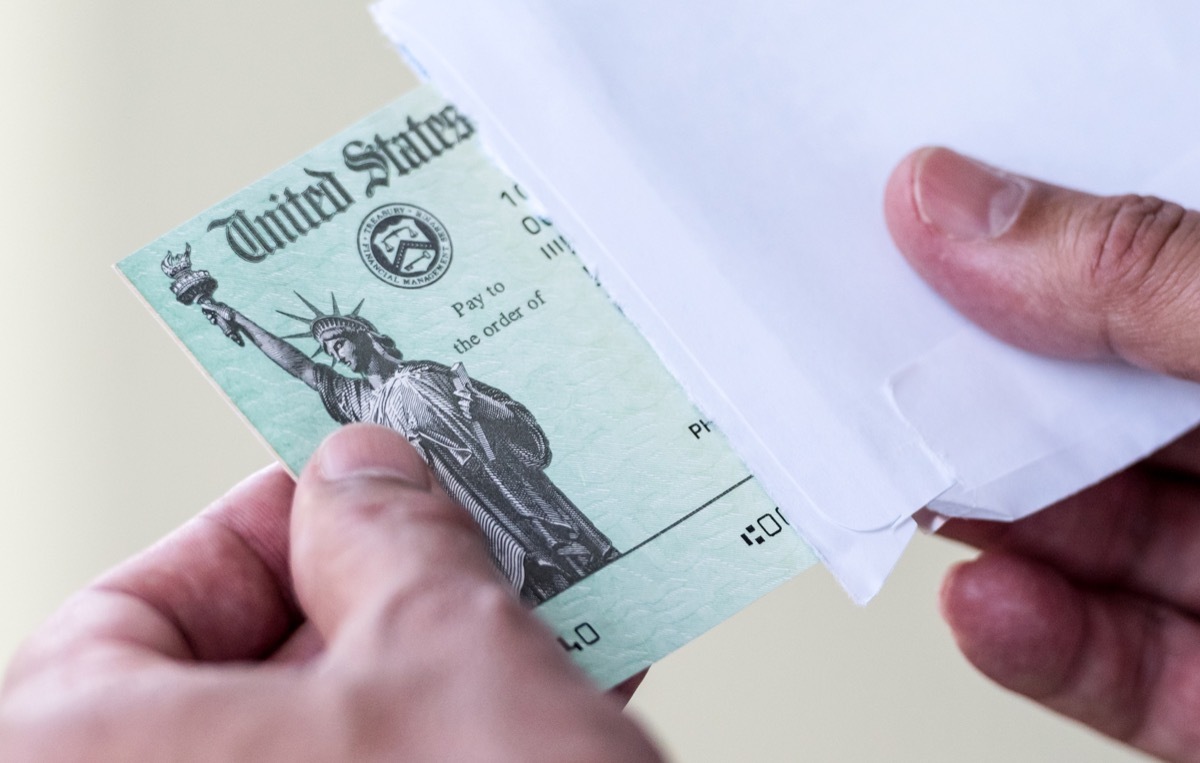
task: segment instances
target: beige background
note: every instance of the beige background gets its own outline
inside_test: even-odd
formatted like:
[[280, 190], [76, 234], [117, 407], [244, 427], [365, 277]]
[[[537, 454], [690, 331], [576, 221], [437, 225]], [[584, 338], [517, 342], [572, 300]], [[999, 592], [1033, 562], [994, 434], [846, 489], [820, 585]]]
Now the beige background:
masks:
[[[0, 285], [5, 373], [0, 385], [4, 437], [0, 438], [0, 662], [6, 661], [20, 639], [66, 595], [103, 569], [171, 529], [242, 476], [268, 462], [268, 454], [110, 270], [111, 263], [401, 93], [412, 79], [370, 24], [362, 2], [268, 0], [189, 2], [153, 0], [4, 1], [0, 6], [0, 152], [0, 221], [3, 225]], [[971, 761], [1129, 760], [1133, 755], [986, 684], [958, 656], [934, 609], [938, 576], [963, 550], [920, 537], [879, 599], [864, 611], [853, 606], [822, 569], [810, 572], [656, 666], [631, 708], [680, 761], [798, 759]]]

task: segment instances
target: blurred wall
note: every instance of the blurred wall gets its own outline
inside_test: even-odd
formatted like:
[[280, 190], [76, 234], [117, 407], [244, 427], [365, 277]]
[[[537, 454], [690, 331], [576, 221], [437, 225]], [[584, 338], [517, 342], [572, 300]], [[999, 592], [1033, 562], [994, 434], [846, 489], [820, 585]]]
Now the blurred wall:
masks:
[[[400, 94], [414, 81], [373, 28], [361, 1], [210, 0], [203, 2], [5, 0], [0, 7], [0, 150], [4, 158], [0, 178], [0, 303], [6, 371], [0, 384], [0, 475], [6, 492], [0, 504], [0, 664], [6, 661], [20, 640], [66, 596], [100, 571], [176, 526], [238, 479], [270, 461], [268, 453], [112, 272], [111, 263]], [[936, 585], [942, 569], [965, 552], [943, 543], [919, 538], [880, 598], [864, 611], [854, 607], [822, 570], [813, 570], [655, 667], [631, 708], [682, 761], [764, 760], [1088, 761], [1129, 760], [1133, 755], [986, 684], [958, 656], [934, 609]]]

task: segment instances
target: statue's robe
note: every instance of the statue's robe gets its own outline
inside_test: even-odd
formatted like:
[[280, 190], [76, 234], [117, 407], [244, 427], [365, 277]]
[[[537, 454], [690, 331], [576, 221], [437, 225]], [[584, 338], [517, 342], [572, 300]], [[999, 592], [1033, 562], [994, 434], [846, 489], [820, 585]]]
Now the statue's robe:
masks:
[[485, 533], [493, 560], [526, 600], [536, 604], [556, 594], [619, 556], [612, 544], [544, 473], [552, 458], [548, 440], [530, 412], [503, 392], [466, 376], [459, 365], [452, 369], [432, 361], [407, 361], [377, 389], [364, 380], [348, 378], [324, 366], [318, 366], [317, 389], [329, 414], [340, 423], [365, 422], [380, 424], [402, 433], [418, 449], [448, 493], [466, 508]]

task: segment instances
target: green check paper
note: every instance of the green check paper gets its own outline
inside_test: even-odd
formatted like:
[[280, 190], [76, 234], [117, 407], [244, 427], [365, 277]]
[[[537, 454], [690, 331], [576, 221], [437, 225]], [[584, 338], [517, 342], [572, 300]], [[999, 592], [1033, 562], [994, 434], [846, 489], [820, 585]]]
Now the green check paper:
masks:
[[724, 439], [693, 406], [641, 336], [578, 262], [569, 244], [517, 184], [491, 162], [470, 119], [426, 85], [120, 262], [119, 269], [292, 471], [298, 472], [323, 438], [340, 425], [361, 420], [392, 427], [414, 444], [447, 490], [479, 523], [496, 565], [558, 635], [560, 643], [601, 685], [615, 684], [710, 628], [815, 561]]

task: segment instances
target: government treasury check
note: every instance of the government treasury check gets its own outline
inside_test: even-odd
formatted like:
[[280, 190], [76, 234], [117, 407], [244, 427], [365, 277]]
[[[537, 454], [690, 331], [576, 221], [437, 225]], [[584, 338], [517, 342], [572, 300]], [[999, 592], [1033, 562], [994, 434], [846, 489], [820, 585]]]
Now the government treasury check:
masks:
[[294, 474], [299, 471], [324, 437], [340, 425], [361, 421], [390, 426], [411, 441], [442, 484], [479, 524], [493, 559], [518, 594], [552, 627], [562, 647], [602, 685], [613, 685], [689, 641], [813, 563], [814, 556], [712, 424], [697, 409], [534, 201], [488, 157], [472, 119], [425, 85], [119, 262], [121, 272]]

